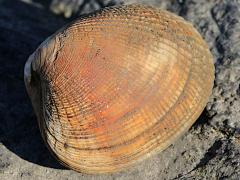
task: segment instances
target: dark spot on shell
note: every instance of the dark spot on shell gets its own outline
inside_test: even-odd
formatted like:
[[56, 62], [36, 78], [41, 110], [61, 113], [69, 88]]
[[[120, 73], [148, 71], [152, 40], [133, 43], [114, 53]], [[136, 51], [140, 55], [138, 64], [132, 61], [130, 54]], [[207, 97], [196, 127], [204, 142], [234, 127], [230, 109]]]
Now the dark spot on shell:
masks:
[[68, 144], [66, 143], [64, 143], [64, 148], [67, 149], [68, 148]]

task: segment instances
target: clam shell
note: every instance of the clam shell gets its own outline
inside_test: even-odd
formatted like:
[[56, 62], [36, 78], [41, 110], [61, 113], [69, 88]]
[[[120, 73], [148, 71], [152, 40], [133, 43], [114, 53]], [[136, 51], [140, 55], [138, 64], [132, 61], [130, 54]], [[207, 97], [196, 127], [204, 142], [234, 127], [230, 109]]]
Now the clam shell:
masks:
[[213, 86], [214, 74], [214, 67], [211, 54], [205, 42], [191, 24], [179, 17], [166, 11], [140, 5], [130, 5], [104, 9], [87, 17], [77, 19], [57, 32], [40, 45], [36, 51], [30, 56], [25, 66], [25, 84], [37, 116], [41, 133], [45, 142], [52, 153], [61, 163], [77, 171], [88, 173], [102, 173], [119, 171], [158, 152], [162, 151], [189, 129], [202, 112], [207, 102]]

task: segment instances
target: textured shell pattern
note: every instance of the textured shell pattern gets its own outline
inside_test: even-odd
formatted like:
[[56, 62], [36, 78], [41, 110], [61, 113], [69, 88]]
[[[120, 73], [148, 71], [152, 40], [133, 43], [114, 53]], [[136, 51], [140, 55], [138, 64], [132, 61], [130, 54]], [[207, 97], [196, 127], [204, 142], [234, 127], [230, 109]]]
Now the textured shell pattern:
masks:
[[77, 171], [88, 173], [102, 173], [119, 171], [165, 149], [192, 126], [203, 110], [211, 93], [214, 77], [214, 68], [211, 54], [206, 44], [200, 35], [190, 23], [175, 15], [166, 11], [139, 5], [129, 5], [104, 9], [87, 17], [78, 19], [61, 29], [41, 44], [38, 48], [29, 58], [25, 66], [25, 83], [37, 116], [42, 136], [45, 142], [52, 153], [61, 163]]

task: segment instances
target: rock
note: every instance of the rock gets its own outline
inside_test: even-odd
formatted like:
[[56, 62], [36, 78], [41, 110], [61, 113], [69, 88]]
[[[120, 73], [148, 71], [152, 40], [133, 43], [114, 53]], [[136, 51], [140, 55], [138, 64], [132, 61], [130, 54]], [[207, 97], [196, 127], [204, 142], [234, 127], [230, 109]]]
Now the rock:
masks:
[[[65, 19], [61, 16], [55, 15], [48, 10], [52, 1], [28, 0], [0, 0], [0, 84], [0, 176], [0, 180], [17, 179], [67, 179], [71, 180], [78, 179], [96, 180], [125, 179], [146, 179], [150, 180], [163, 179], [239, 179], [240, 175], [240, 40], [240, 0], [218, 0], [214, 1], [198, 0], [125, 0], [125, 3], [139, 2], [163, 8], [181, 16], [192, 22], [208, 43], [214, 57], [216, 72], [216, 77], [213, 92], [205, 111], [190, 130], [185, 135], [164, 151], [123, 172], [107, 175], [86, 175], [69, 170], [62, 166], [52, 157], [42, 141], [35, 116], [25, 90], [23, 79], [23, 67], [28, 57], [43, 40], [72, 19]], [[77, 8], [80, 14], [86, 14], [102, 7], [122, 3], [122, 1], [100, 0], [83, 1]]]
[[220, 55], [217, 60], [216, 65], [216, 74], [215, 85], [212, 97], [209, 103], [207, 108], [209, 112], [211, 118], [209, 122], [215, 127], [221, 130], [226, 132], [235, 134], [240, 135], [240, 93], [239, 95], [240, 89], [240, 28], [240, 1], [225, 1], [223, 2], [219, 1], [211, 10], [213, 18], [218, 28], [221, 33], [216, 37], [216, 47]]
[[200, 162], [194, 169], [194, 170], [187, 174], [181, 177], [179, 177], [179, 179], [183, 179], [197, 177], [194, 179], [206, 179], [232, 179], [236, 180], [239, 179], [240, 175], [240, 146], [239, 141], [226, 139], [227, 140], [217, 140], [213, 143], [212, 147], [208, 150], [204, 157]]
[[104, 7], [116, 5], [122, 3], [122, 1], [114, 0], [52, 0], [50, 7], [50, 8], [54, 13], [58, 14], [62, 14], [67, 18], [77, 14], [80, 15], [87, 14]]

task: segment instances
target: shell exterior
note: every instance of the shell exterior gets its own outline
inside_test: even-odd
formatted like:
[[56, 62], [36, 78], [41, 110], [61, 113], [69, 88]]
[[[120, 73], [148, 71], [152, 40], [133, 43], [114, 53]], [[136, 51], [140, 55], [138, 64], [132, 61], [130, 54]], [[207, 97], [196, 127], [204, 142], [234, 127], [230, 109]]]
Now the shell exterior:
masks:
[[202, 112], [208, 100], [213, 85], [214, 75], [214, 67], [211, 54], [206, 44], [193, 26], [181, 18], [166, 11], [139, 5], [131, 5], [104, 9], [90, 16], [78, 19], [60, 30], [43, 42], [35, 52], [29, 58], [25, 66], [25, 83], [37, 116], [42, 136], [48, 147], [55, 157], [63, 164], [77, 171], [88, 173], [101, 173], [119, 171], [155, 153], [163, 150], [189, 129]]

